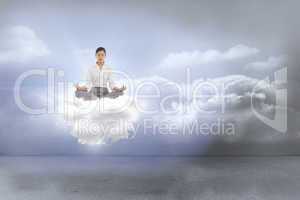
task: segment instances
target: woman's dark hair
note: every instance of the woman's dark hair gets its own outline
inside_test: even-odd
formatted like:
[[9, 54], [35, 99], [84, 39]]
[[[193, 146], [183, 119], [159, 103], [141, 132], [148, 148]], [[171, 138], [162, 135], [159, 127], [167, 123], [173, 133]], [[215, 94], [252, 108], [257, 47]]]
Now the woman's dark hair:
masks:
[[103, 51], [105, 54], [106, 56], [106, 49], [103, 47], [98, 47], [96, 50], [95, 54], [96, 54], [100, 51]]

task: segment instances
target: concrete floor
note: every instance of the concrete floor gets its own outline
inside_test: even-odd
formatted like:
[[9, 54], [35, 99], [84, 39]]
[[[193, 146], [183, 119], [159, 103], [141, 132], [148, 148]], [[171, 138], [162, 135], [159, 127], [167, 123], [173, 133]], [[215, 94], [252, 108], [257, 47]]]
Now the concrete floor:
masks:
[[272, 200], [293, 199], [299, 199], [300, 193], [300, 157], [254, 157], [242, 158], [238, 157], [208, 158], [158, 157], [79, 157], [0, 157], [0, 199], [11, 200], [48, 200], [52, 199], [75, 200], [79, 199], [90, 200], [108, 200], [117, 199], [124, 200], [177, 199], [190, 200], [188, 199], [215, 200], [229, 199], [234, 200], [243, 200], [268, 199]]

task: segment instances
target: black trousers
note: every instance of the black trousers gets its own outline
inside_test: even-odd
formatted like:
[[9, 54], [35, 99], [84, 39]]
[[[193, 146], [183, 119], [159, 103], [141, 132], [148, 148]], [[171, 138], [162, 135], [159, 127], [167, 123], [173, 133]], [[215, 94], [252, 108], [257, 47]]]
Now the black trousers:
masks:
[[88, 91], [77, 91], [75, 92], [75, 96], [78, 98], [83, 98], [85, 100], [93, 100], [95, 96], [96, 97], [100, 98], [104, 97], [113, 98], [117, 98], [119, 96], [123, 95], [123, 91], [121, 92], [109, 92], [107, 88], [105, 87], [93, 87]]
[[107, 88], [105, 87], [95, 87], [91, 88], [91, 90], [92, 94], [98, 97], [99, 98], [106, 96], [109, 92]]

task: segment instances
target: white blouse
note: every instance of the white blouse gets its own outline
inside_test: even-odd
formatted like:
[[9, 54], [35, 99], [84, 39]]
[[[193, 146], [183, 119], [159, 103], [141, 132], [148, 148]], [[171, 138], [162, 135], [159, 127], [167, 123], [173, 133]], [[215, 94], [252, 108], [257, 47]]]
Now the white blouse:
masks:
[[96, 64], [94, 65], [92, 65], [88, 70], [86, 76], [86, 86], [90, 89], [93, 87], [108, 87], [109, 84], [109, 88], [112, 89], [114, 86], [115, 88], [115, 83], [112, 78], [112, 69], [108, 66], [105, 63], [100, 70]]

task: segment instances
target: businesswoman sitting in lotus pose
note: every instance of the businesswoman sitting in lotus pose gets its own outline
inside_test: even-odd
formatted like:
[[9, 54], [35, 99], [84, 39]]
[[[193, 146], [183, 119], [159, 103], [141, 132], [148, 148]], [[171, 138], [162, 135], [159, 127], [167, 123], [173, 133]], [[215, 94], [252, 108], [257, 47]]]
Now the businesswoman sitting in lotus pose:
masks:
[[[108, 66], [106, 65], [105, 60], [106, 56], [106, 52], [105, 48], [101, 47], [100, 47], [96, 49], [96, 63], [89, 68], [88, 71], [87, 76], [86, 78], [87, 82], [85, 86], [80, 86], [77, 84], [74, 86], [76, 87], [75, 96], [79, 98], [83, 98], [85, 100], [90, 100], [94, 99], [93, 97], [103, 98], [102, 97], [116, 98], [121, 95], [123, 95], [124, 90], [126, 90], [125, 86], [118, 88], [115, 84], [111, 76], [112, 74], [112, 69]], [[111, 91], [110, 93], [106, 85], [109, 85]]]

